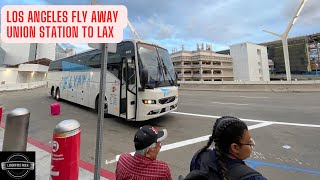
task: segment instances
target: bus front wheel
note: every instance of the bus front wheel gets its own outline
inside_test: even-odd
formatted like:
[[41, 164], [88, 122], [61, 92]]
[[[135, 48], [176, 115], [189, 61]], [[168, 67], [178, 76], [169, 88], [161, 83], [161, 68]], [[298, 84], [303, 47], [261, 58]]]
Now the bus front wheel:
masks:
[[[99, 107], [99, 96], [97, 96], [95, 103], [95, 110], [98, 115]], [[105, 115], [108, 114], [108, 107], [107, 100], [105, 97], [104, 108], [104, 113]]]

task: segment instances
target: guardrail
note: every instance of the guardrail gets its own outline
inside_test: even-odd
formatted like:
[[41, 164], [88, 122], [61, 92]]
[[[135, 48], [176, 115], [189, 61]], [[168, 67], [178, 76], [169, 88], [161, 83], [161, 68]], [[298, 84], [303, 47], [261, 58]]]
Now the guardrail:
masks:
[[183, 81], [177, 82], [181, 85], [179, 89], [186, 90], [201, 90], [224, 91], [271, 91], [282, 92], [280, 91], [289, 92], [293, 92], [320, 91], [320, 80], [312, 80], [308, 81], [215, 81], [211, 82], [205, 81]]
[[20, 90], [31, 89], [43, 86], [45, 86], [47, 81], [40, 81], [38, 82], [23, 83], [11, 84], [0, 84], [0, 91], [7, 91]]

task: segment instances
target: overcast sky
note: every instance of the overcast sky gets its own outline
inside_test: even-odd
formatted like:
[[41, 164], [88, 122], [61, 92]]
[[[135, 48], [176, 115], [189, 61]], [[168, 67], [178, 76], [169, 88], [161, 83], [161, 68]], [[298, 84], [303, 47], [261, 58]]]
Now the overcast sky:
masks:
[[[245, 42], [261, 43], [268, 41], [277, 40], [277, 37], [266, 33], [261, 30], [266, 29], [278, 33], [283, 33], [302, 0], [197, 0], [114, 0], [96, 0], [97, 4], [118, 4], [125, 5], [128, 10], [128, 17], [142, 39], [154, 43], [159, 44], [168, 49], [170, 53], [173, 48], [181, 49], [182, 44], [186, 50], [196, 50], [196, 43], [212, 43], [215, 51], [227, 49], [229, 45]], [[320, 32], [320, 0], [308, 0], [297, 22], [290, 32], [289, 37], [312, 34]], [[10, 4], [48, 4], [57, 5], [74, 4], [81, 5], [90, 4], [91, 0], [1, 0], [0, 5], [2, 6]], [[88, 48], [86, 44], [62, 44], [63, 47], [70, 47], [74, 48], [79, 52]], [[124, 32], [124, 38], [135, 38], [128, 25]]]

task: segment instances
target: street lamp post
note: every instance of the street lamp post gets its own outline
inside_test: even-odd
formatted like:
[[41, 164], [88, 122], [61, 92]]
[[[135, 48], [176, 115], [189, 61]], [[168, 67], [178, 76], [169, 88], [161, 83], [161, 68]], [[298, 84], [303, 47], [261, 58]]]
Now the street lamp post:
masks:
[[286, 73], [287, 81], [291, 81], [291, 74], [290, 67], [289, 56], [288, 43], [287, 38], [288, 40], [288, 35], [291, 29], [297, 20], [298, 17], [301, 12], [301, 11], [307, 0], [302, 0], [297, 11], [295, 15], [292, 19], [287, 27], [286, 31], [282, 34], [279, 34], [264, 30], [263, 31], [274, 35], [280, 37], [282, 41], [283, 47], [284, 56], [285, 64]]
[[134, 28], [128, 18], [128, 24], [131, 30], [134, 34], [138, 40], [141, 40], [138, 34]]

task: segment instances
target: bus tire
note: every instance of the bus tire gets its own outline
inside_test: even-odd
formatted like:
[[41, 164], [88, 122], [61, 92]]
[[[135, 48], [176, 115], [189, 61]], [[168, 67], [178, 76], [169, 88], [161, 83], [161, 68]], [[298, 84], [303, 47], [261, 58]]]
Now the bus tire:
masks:
[[51, 97], [55, 98], [55, 96], [54, 87], [52, 85], [50, 96], [51, 94]]
[[[98, 115], [99, 108], [98, 110], [99, 106], [98, 108], [99, 98], [99, 94], [96, 98], [95, 103], [95, 111]], [[105, 107], [104, 114], [107, 115], [108, 113], [108, 106], [106, 98], [105, 97], [105, 102], [106, 102], [104, 106], [105, 106], [104, 109]]]
[[58, 102], [60, 99], [60, 91], [58, 87], [56, 90], [55, 97], [55, 98]]

